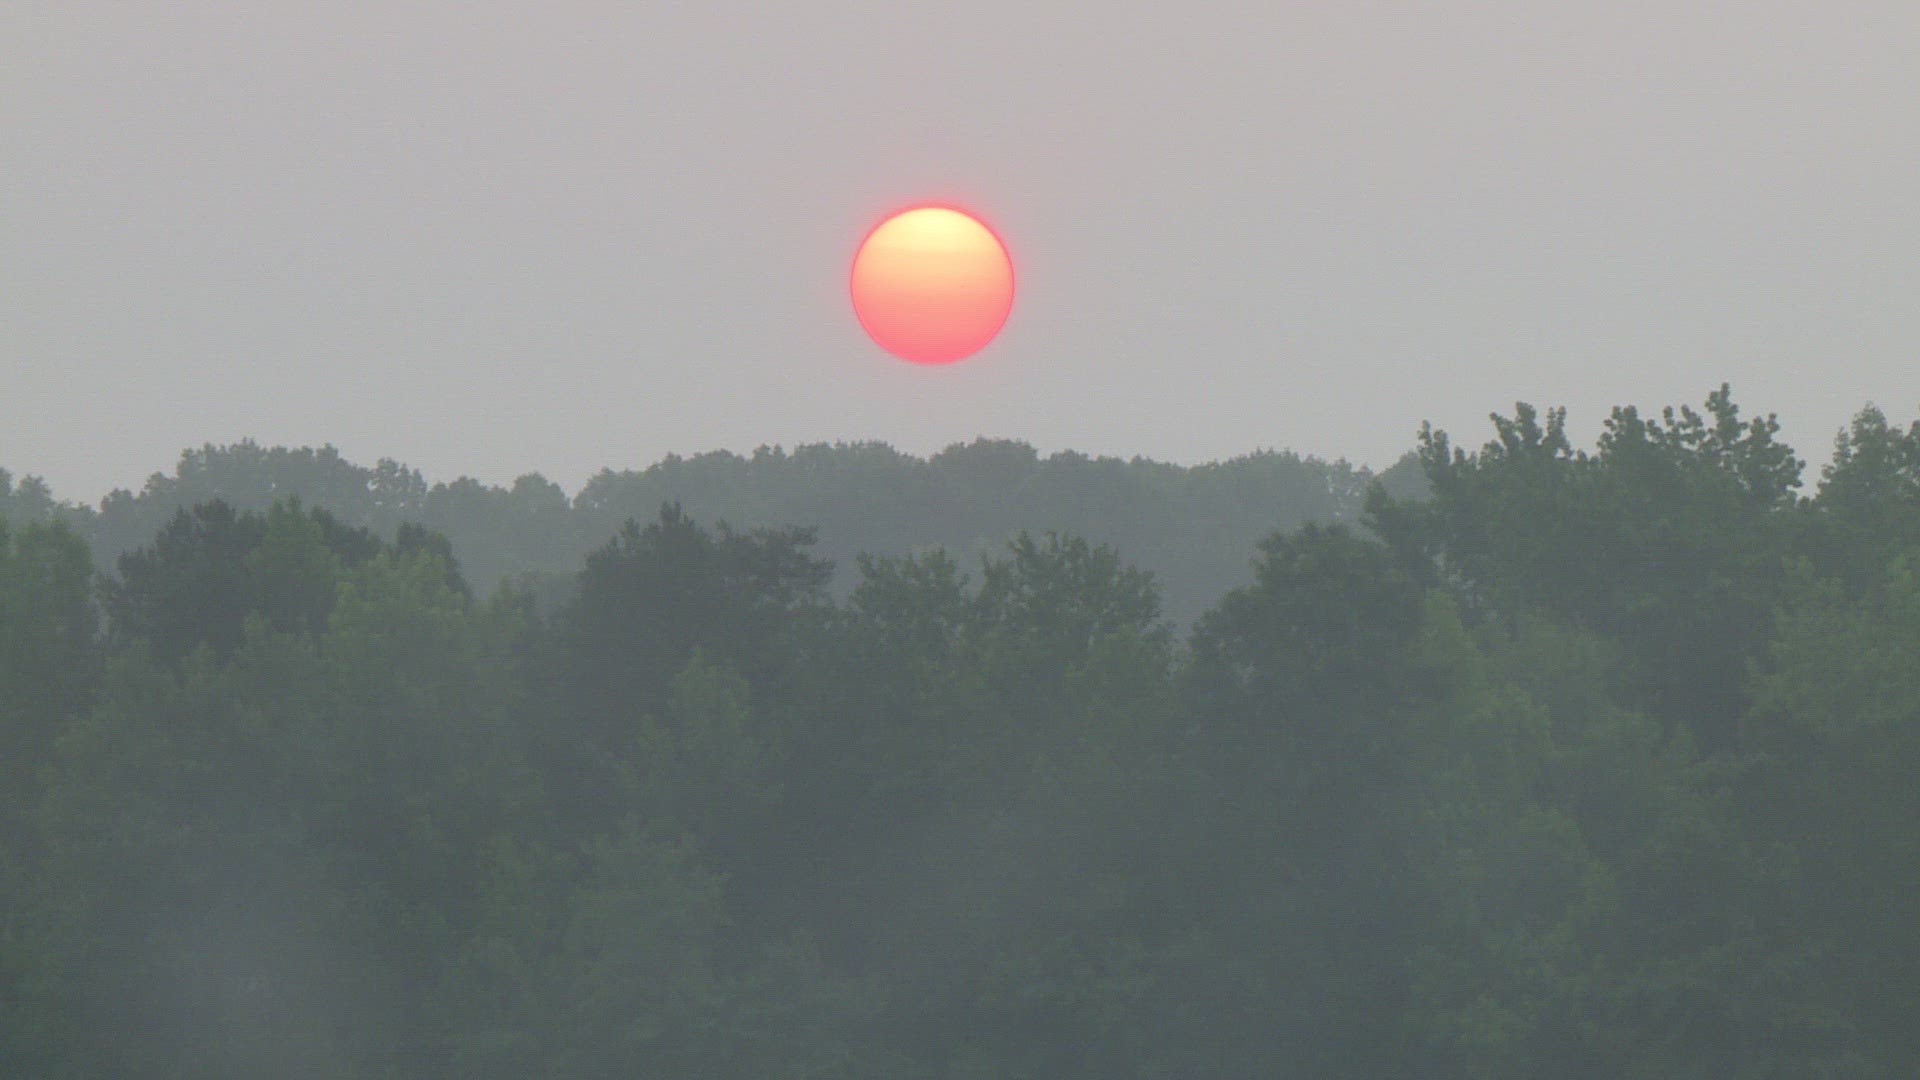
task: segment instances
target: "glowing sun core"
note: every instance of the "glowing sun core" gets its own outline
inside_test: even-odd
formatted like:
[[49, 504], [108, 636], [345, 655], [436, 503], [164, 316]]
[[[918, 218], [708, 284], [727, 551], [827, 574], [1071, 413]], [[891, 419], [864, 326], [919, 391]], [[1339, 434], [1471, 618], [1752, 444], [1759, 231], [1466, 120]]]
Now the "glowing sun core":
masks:
[[1005, 323], [1014, 298], [1013, 268], [1006, 248], [990, 228], [966, 213], [945, 207], [921, 207], [899, 213], [882, 222], [864, 239], [854, 260], [851, 281], [853, 305], [861, 325], [880, 346], [898, 357], [923, 364], [950, 363], [974, 354], [991, 342]]

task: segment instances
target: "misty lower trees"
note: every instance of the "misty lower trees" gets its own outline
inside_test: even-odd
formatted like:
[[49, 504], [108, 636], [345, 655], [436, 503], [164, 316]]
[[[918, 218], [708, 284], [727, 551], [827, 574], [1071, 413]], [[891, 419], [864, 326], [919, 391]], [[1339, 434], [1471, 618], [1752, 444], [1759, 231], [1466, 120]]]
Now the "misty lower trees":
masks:
[[1892, 1077], [1911, 1070], [1920, 1050], [1910, 1019], [1920, 1005], [1920, 935], [1911, 912], [1920, 881], [1920, 659], [1920, 587], [1912, 573], [1920, 548], [1893, 561], [1863, 595], [1851, 596], [1839, 581], [1822, 581], [1803, 565], [1793, 577], [1776, 639], [1755, 679], [1755, 702], [1743, 728], [1750, 757], [1733, 793], [1756, 842], [1780, 870], [1755, 903], [1753, 931], [1793, 964], [1791, 983], [1761, 1010], [1757, 1033], [1779, 1063], [1775, 1074]]
[[1180, 982], [1161, 988], [1167, 998], [1208, 1003], [1187, 1011], [1192, 1030], [1168, 1032], [1166, 1045], [1187, 1048], [1183, 1069], [1251, 1068], [1264, 1061], [1295, 1061], [1304, 1076], [1404, 1075], [1416, 1062], [1402, 1022], [1410, 990], [1409, 966], [1427, 914], [1413, 875], [1416, 815], [1412, 712], [1430, 694], [1407, 659], [1420, 625], [1424, 584], [1379, 547], [1340, 528], [1310, 528], [1265, 542], [1253, 585], [1230, 594], [1198, 627], [1192, 645], [1193, 749], [1214, 796], [1187, 810], [1188, 850], [1170, 854], [1192, 896], [1183, 900], [1193, 931], [1206, 941], [1208, 962], [1190, 962]]
[[636, 716], [633, 750], [610, 765], [618, 777], [608, 796], [614, 819], [581, 835], [579, 827], [527, 830], [485, 852], [487, 882], [479, 898], [479, 921], [456, 961], [453, 998], [460, 1027], [452, 1055], [462, 1075], [595, 1077], [618, 1073], [745, 1076], [833, 1065], [824, 1075], [888, 1075], [861, 1071], [871, 1052], [843, 1040], [859, 1023], [859, 995], [818, 964], [803, 937], [773, 932], [740, 916], [733, 870], [770, 854], [756, 827], [780, 794], [770, 781], [772, 758], [756, 737], [745, 682], [724, 665], [695, 656], [674, 677], [662, 711]]
[[56, 1049], [84, 1033], [64, 1011], [58, 985], [62, 958], [52, 944], [54, 932], [46, 917], [52, 866], [34, 820], [49, 791], [48, 765], [65, 729], [90, 710], [103, 665], [91, 595], [93, 568], [84, 543], [64, 526], [36, 524], [13, 528], [0, 518], [0, 1057], [27, 1071], [50, 1068]]
[[[1914, 672], [1920, 671], [1912, 437], [1863, 412], [1813, 500], [1789, 497], [1798, 461], [1720, 395], [1656, 424], [1616, 411], [1597, 453], [1574, 453], [1557, 414], [1522, 409], [1477, 456], [1426, 439], [1430, 504], [1375, 497], [1368, 536], [1337, 526], [1278, 532], [1260, 547], [1251, 584], [1225, 595], [1184, 644], [1162, 620], [1158, 582], [1105, 546], [1060, 533], [1019, 536], [977, 566], [940, 550], [859, 560], [851, 594], [836, 602], [808, 531], [708, 529], [674, 509], [623, 529], [585, 564], [572, 599], [543, 621], [525, 590], [474, 601], [444, 536], [405, 526], [389, 542], [291, 502], [254, 515], [210, 503], [178, 516], [94, 595], [85, 545], [61, 526], [17, 525], [0, 538], [0, 1055], [30, 1076], [794, 1076], [902, 1080], [1366, 1076], [1636, 1078], [1912, 1075], [1919, 943], [1904, 919], [1920, 855]], [[1042, 490], [1054, 460], [987, 443], [938, 464]], [[887, 458], [768, 454], [768, 471], [836, 463], [900, 480]], [[418, 486], [396, 471], [376, 497], [411, 506]]]
[[1124, 1049], [1126, 1025], [1144, 1004], [1128, 997], [1140, 987], [1129, 975], [1147, 849], [1140, 842], [1174, 726], [1171, 637], [1158, 622], [1158, 597], [1149, 577], [1123, 565], [1111, 550], [1067, 536], [1019, 537], [972, 576], [944, 553], [861, 560], [862, 579], [845, 608], [802, 628], [802, 663], [780, 706], [790, 713], [780, 754], [787, 773], [781, 804], [785, 827], [737, 878], [736, 909], [750, 914], [750, 925], [797, 929], [817, 944], [824, 965], [851, 973], [869, 989], [863, 1030], [911, 1075], [1109, 1075]]
[[[190, 604], [178, 618], [153, 563], [211, 569], [211, 561], [177, 546], [144, 567], [143, 587], [115, 597], [165, 615], [145, 623], [147, 633], [174, 630], [182, 640], [140, 638], [144, 646], [112, 660], [91, 712], [72, 723], [45, 758], [50, 782], [35, 816], [46, 887], [33, 898], [50, 959], [34, 993], [56, 1003], [79, 1037], [39, 1048], [57, 1067], [44, 1076], [199, 1075], [268, 1072], [292, 1077], [417, 1073], [444, 1061], [444, 1025], [434, 1015], [434, 987], [472, 912], [456, 900], [478, 888], [478, 850], [531, 811], [529, 779], [504, 721], [513, 696], [507, 671], [486, 661], [515, 618], [511, 604], [476, 609], [429, 544], [375, 553], [348, 570], [336, 554], [323, 522], [288, 506], [246, 530], [246, 520], [200, 517], [220, 538], [255, 537], [240, 561], [237, 639], [202, 634], [237, 613]], [[327, 611], [277, 631], [255, 605], [270, 611]]]
[[37, 788], [35, 768], [45, 761], [62, 726], [86, 710], [96, 689], [103, 657], [97, 637], [98, 618], [92, 602], [93, 566], [83, 542], [63, 525], [29, 525], [15, 529], [0, 519], [0, 757], [12, 771], [5, 784], [9, 796], [29, 801]]
[[1739, 1056], [1763, 1027], [1757, 1007], [1792, 981], [1783, 960], [1751, 932], [1752, 901], [1770, 877], [1727, 794], [1732, 763], [1634, 708], [1618, 683], [1619, 647], [1604, 638], [1531, 617], [1469, 633], [1438, 599], [1418, 647], [1423, 666], [1447, 687], [1429, 721], [1420, 754], [1431, 829], [1425, 864], [1440, 922], [1422, 950], [1414, 1019], [1459, 1076], [1519, 1076], [1546, 1070], [1574, 1077], [1664, 1076], [1710, 1067], [1728, 1075], [1754, 1075]]

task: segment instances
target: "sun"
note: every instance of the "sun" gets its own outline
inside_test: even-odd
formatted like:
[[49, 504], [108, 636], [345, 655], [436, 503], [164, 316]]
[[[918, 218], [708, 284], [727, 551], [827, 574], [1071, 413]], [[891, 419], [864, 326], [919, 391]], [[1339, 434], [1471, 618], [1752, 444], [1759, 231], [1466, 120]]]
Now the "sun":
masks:
[[977, 353], [997, 336], [1011, 311], [1014, 294], [1013, 266], [1005, 245], [993, 230], [971, 214], [947, 206], [921, 206], [889, 216], [868, 234], [855, 255], [851, 277], [852, 303], [861, 325], [879, 346], [902, 359], [924, 364], [949, 364]]

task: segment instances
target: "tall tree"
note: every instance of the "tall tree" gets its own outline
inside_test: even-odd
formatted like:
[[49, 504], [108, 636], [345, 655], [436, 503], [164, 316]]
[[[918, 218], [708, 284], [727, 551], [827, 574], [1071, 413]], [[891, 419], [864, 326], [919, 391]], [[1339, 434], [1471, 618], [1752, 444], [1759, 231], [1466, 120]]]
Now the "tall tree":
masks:
[[1708, 397], [1705, 415], [1686, 407], [1650, 421], [1629, 406], [1613, 410], [1595, 452], [1575, 451], [1565, 433], [1565, 409], [1541, 414], [1523, 402], [1512, 419], [1494, 415], [1497, 437], [1475, 455], [1452, 447], [1445, 433], [1423, 428], [1420, 454], [1434, 493], [1429, 503], [1405, 503], [1377, 491], [1370, 497], [1367, 523], [1407, 560], [1437, 566], [1461, 591], [1470, 615], [1500, 612], [1510, 619], [1535, 609], [1623, 642], [1641, 707], [1669, 724], [1687, 727], [1710, 746], [1728, 746], [1744, 703], [1743, 669], [1762, 647], [1775, 598], [1767, 590], [1793, 545], [1800, 519], [1794, 494], [1803, 463], [1777, 439], [1778, 423], [1772, 415], [1742, 422], [1725, 385]]
[[247, 619], [258, 616], [270, 629], [313, 634], [323, 629], [334, 602], [336, 571], [364, 565], [383, 549], [380, 540], [367, 530], [347, 528], [322, 509], [305, 509], [297, 499], [277, 503], [265, 514], [241, 514], [221, 500], [178, 511], [152, 543], [120, 558], [118, 579], [106, 582], [103, 596], [112, 634], [123, 642], [138, 641], [162, 659], [178, 660], [202, 645], [225, 657], [238, 648]]
[[1188, 1060], [1186, 1068], [1237, 1071], [1284, 1059], [1315, 1076], [1373, 1076], [1403, 1073], [1415, 1067], [1408, 1034], [1391, 1020], [1407, 1011], [1420, 900], [1414, 888], [1412, 715], [1433, 691], [1409, 660], [1427, 586], [1382, 548], [1339, 527], [1309, 527], [1265, 542], [1252, 585], [1229, 594], [1200, 624], [1192, 641], [1193, 752], [1221, 795], [1197, 807], [1186, 828], [1204, 837], [1179, 866], [1208, 939], [1206, 964], [1192, 966], [1164, 994], [1207, 1004], [1188, 1015], [1181, 1045], [1212, 1045], [1220, 1057]]

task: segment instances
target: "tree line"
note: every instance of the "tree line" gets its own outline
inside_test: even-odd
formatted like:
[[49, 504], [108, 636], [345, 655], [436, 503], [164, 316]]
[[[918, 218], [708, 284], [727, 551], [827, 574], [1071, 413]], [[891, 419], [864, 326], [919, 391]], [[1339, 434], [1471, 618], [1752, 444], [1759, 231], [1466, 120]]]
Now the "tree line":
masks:
[[840, 567], [831, 591], [844, 598], [859, 553], [902, 555], [939, 547], [971, 562], [1022, 529], [1067, 531], [1112, 546], [1159, 579], [1170, 617], [1187, 624], [1245, 575], [1247, 555], [1265, 532], [1315, 521], [1357, 521], [1368, 487], [1377, 479], [1399, 493], [1418, 493], [1423, 480], [1411, 458], [1379, 474], [1348, 463], [1271, 450], [1192, 467], [1064, 452], [1044, 456], [1024, 441], [984, 438], [952, 446], [923, 460], [882, 443], [839, 443], [667, 457], [644, 469], [601, 470], [574, 496], [536, 472], [502, 486], [467, 478], [430, 483], [418, 470], [386, 458], [369, 467], [347, 461], [335, 447], [264, 447], [251, 441], [185, 450], [170, 474], [155, 472], [136, 492], [117, 488], [93, 506], [58, 499], [45, 481], [30, 475], [17, 482], [0, 469], [0, 514], [16, 523], [63, 520], [85, 539], [102, 567], [147, 542], [181, 509], [218, 499], [241, 511], [264, 512], [276, 501], [296, 497], [347, 524], [391, 536], [401, 524], [419, 524], [453, 541], [468, 576], [484, 594], [504, 579], [528, 586], [544, 613], [564, 602], [583, 559], [630, 518], [645, 520], [670, 501], [702, 521], [727, 520], [740, 527], [815, 525], [817, 553]]
[[215, 499], [180, 508], [102, 574], [79, 530], [49, 511], [0, 533], [0, 1060], [30, 1076], [1118, 1078], [1265, 1077], [1906, 1077], [1919, 1065], [1920, 925], [1911, 915], [1920, 858], [1920, 433], [1863, 409], [1809, 496], [1773, 416], [1743, 419], [1723, 386], [1698, 410], [1614, 410], [1593, 449], [1572, 447], [1562, 411], [1518, 405], [1477, 451], [1422, 430], [1416, 494], [1371, 483], [1354, 518], [1277, 527], [1188, 632], [1167, 617], [1157, 576], [1067, 529], [1020, 532], [985, 558], [939, 549], [857, 556], [838, 580], [813, 528], [709, 522], [672, 503], [611, 529], [551, 611], [523, 583], [476, 590], [447, 534], [412, 523], [382, 532], [295, 498], [248, 510]]

